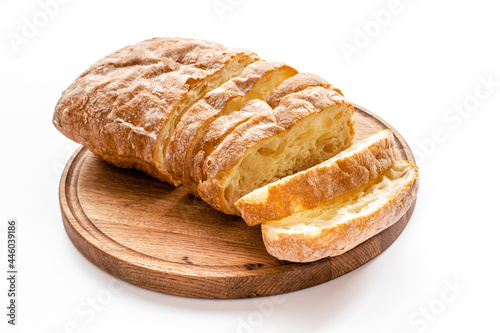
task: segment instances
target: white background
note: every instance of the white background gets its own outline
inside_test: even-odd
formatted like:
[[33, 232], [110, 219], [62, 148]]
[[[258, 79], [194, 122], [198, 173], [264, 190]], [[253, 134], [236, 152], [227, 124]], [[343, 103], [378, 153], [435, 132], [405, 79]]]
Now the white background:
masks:
[[[498, 211], [500, 72], [500, 8], [497, 1], [400, 1], [395, 11], [389, 1], [265, 1], [261, 0], [183, 1], [131, 1], [67, 0], [47, 16], [38, 0], [2, 0], [0, 7], [1, 44], [0, 117], [0, 207], [1, 235], [0, 266], [6, 271], [6, 220], [12, 216], [19, 220], [19, 292], [18, 327], [6, 325], [6, 283], [3, 272], [0, 285], [0, 331], [7, 332], [83, 332], [381, 332], [457, 332], [498, 331], [500, 288], [498, 235], [500, 230]], [[51, 123], [52, 111], [62, 91], [89, 65], [114, 50], [156, 36], [175, 36], [208, 39], [230, 46], [251, 49], [265, 59], [284, 61], [302, 71], [317, 73], [342, 89], [347, 98], [381, 116], [401, 132], [418, 156], [422, 183], [414, 216], [401, 236], [386, 252], [359, 269], [328, 283], [280, 297], [242, 300], [202, 300], [167, 295], [124, 284], [119, 291], [109, 285], [113, 279], [84, 259], [68, 240], [62, 225], [58, 203], [58, 183], [63, 166], [77, 145], [58, 133]], [[394, 12], [380, 25], [373, 14], [389, 9]], [[37, 31], [22, 31], [29, 22], [38, 24]], [[341, 49], [349, 44], [357, 52], [348, 56]], [[93, 298], [102, 300], [97, 311], [89, 305]], [[11, 42], [12, 38], [25, 38], [19, 46]], [[368, 30], [369, 36], [363, 39], [359, 31]], [[450, 284], [461, 285], [455, 290], [448, 289]], [[465, 109], [461, 115], [453, 107]], [[426, 318], [420, 311], [429, 311]]]

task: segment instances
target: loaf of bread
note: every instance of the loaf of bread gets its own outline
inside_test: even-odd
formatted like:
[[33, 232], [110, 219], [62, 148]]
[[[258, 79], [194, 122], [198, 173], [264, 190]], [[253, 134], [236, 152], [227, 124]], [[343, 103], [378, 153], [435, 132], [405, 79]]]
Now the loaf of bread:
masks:
[[249, 64], [259, 60], [258, 56], [251, 52], [237, 49], [230, 49], [213, 42], [180, 38], [154, 38], [133, 46], [129, 46], [112, 53], [99, 61], [84, 72], [65, 90], [56, 106], [53, 122], [57, 129], [69, 138], [83, 145], [99, 157], [116, 166], [127, 168], [137, 168], [163, 181], [174, 183], [164, 164], [164, 154], [171, 135], [176, 125], [186, 111], [206, 94], [230, 79], [239, 76]]
[[302, 73], [283, 63], [262, 60], [253, 52], [228, 48], [213, 42], [181, 38], [155, 38], [119, 50], [103, 58], [84, 72], [64, 91], [55, 108], [53, 122], [57, 129], [69, 138], [83, 145], [100, 158], [118, 167], [135, 168], [176, 186], [184, 184], [190, 193], [199, 196], [214, 208], [227, 214], [241, 215], [249, 226], [262, 223], [263, 240], [270, 254], [280, 259], [298, 262], [307, 262], [343, 253], [396, 222], [412, 203], [418, 189], [418, 170], [411, 162], [397, 162], [393, 134], [384, 130], [351, 147], [354, 135], [354, 108], [344, 97], [341, 91], [314, 74]]
[[203, 166], [203, 179], [198, 187], [198, 191], [201, 198], [215, 208], [227, 214], [240, 215], [234, 204], [243, 196], [257, 188], [283, 177], [308, 168], [334, 156], [351, 145], [354, 136], [353, 107], [345, 98], [333, 90], [320, 87], [311, 87], [299, 92], [290, 94], [284, 97], [277, 108], [265, 113], [259, 113], [234, 129], [205, 160]]
[[263, 238], [267, 251], [272, 255], [280, 259], [296, 262], [310, 262], [326, 257], [339, 255], [351, 249], [398, 221], [411, 205], [415, 199], [418, 187], [418, 170], [413, 163], [406, 161], [399, 161], [389, 168], [385, 173], [353, 192], [311, 209], [302, 210], [280, 220], [262, 222], [262, 229]]
[[192, 160], [192, 150], [208, 126], [219, 117], [237, 111], [248, 101], [252, 99], [258, 99], [265, 100], [271, 92], [285, 80], [297, 74], [296, 70], [286, 64], [275, 62], [270, 62], [261, 60], [253, 63], [246, 67], [241, 75], [226, 82], [210, 92], [201, 100], [196, 103], [186, 112], [177, 125], [166, 150], [165, 163], [166, 168], [177, 184], [183, 183], [189, 187], [190, 183], [189, 175], [185, 170], [186, 163]]
[[255, 225], [265, 221], [282, 219], [302, 210], [311, 209], [348, 193], [353, 192], [363, 185], [378, 177], [397, 161], [393, 134], [388, 130], [383, 130], [361, 141], [328, 160], [306, 170], [281, 179], [275, 182], [256, 189], [238, 200], [235, 205], [240, 212], [242, 217], [248, 225]]

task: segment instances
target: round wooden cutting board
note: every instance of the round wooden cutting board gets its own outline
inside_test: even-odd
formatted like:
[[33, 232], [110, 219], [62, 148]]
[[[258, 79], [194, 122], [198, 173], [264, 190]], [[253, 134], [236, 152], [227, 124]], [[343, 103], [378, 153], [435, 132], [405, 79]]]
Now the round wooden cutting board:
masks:
[[[137, 171], [116, 168], [98, 159], [82, 146], [74, 154], [65, 168], [60, 185], [60, 202], [63, 220], [66, 231], [76, 248], [89, 260], [103, 270], [122, 280], [148, 289], [177, 295], [206, 298], [242, 298], [280, 294], [313, 286], [338, 277], [362, 265], [376, 256], [392, 244], [404, 229], [412, 214], [415, 202], [400, 220], [389, 228], [342, 255], [305, 264], [301, 264], [278, 260], [267, 253], [262, 240], [260, 226], [248, 227], [241, 218], [220, 213], [216, 211], [202, 201], [193, 197], [182, 187], [176, 188]], [[415, 161], [411, 151], [401, 135], [383, 120], [366, 110], [356, 106], [356, 142], [382, 129], [390, 128], [395, 135], [399, 159]]]

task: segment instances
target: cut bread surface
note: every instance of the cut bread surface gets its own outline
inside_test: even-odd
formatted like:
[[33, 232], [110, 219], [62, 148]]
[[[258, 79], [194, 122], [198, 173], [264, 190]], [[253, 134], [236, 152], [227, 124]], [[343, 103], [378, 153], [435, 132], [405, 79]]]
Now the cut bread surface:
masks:
[[335, 155], [351, 145], [354, 133], [353, 122], [353, 106], [335, 91], [319, 87], [314, 87], [289, 95], [282, 99], [279, 107], [270, 112], [258, 114], [239, 126], [229, 135], [205, 161], [203, 166], [204, 178], [198, 189], [201, 198], [214, 207], [226, 213], [238, 215], [239, 213], [234, 204], [239, 198], [257, 188], [279, 179], [317, 164]]
[[280, 85], [283, 81], [298, 73], [295, 69], [283, 63], [266, 61], [258, 61], [247, 66], [239, 76], [230, 80], [208, 93], [205, 98], [199, 101], [186, 112], [178, 124], [165, 152], [165, 166], [177, 183], [183, 182], [188, 188], [192, 182], [188, 168], [192, 157], [196, 152], [196, 145], [208, 126], [219, 117], [238, 110], [248, 101], [254, 99], [266, 99], [270, 92]]
[[298, 211], [305, 209], [310, 209], [335, 198], [356, 190], [361, 186], [376, 178], [394, 164], [396, 157], [395, 144], [393, 134], [388, 130], [383, 130], [361, 141], [338, 154], [334, 157], [310, 168], [267, 185], [256, 189], [238, 200], [235, 205], [248, 225], [255, 225], [268, 220], [277, 220], [282, 219]]
[[308, 262], [331, 256], [339, 255], [351, 249], [398, 221], [408, 209], [415, 199], [418, 187], [418, 169], [413, 163], [406, 161], [398, 161], [382, 175], [353, 192], [311, 209], [299, 211], [283, 219], [275, 221], [265, 221], [262, 225], [262, 230], [264, 242], [269, 253], [279, 259], [297, 262]]
[[230, 134], [239, 126], [258, 114], [268, 115], [272, 114], [272, 108], [265, 102], [261, 100], [255, 99], [248, 102], [239, 110], [220, 117], [211, 124], [197, 144], [196, 153], [189, 162], [189, 166], [188, 171], [190, 180], [184, 184], [191, 194], [198, 196], [198, 184], [202, 179], [204, 158], [210, 155], [220, 144]]

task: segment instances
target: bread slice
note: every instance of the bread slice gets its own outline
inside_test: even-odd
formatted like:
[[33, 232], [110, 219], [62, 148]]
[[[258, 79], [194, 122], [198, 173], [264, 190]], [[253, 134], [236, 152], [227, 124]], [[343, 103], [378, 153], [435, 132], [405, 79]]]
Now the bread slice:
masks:
[[399, 161], [389, 168], [384, 174], [373, 180], [353, 193], [337, 198], [332, 201], [309, 210], [303, 210], [277, 221], [267, 221], [262, 224], [262, 230], [263, 238], [267, 251], [278, 259], [296, 262], [310, 262], [326, 257], [339, 255], [353, 248], [398, 221], [411, 205], [415, 199], [418, 188], [418, 169], [413, 163], [406, 161]]
[[295, 212], [316, 207], [335, 198], [357, 190], [361, 186], [378, 177], [396, 162], [396, 154], [394, 138], [392, 132], [388, 130], [383, 130], [361, 141], [328, 160], [311, 168], [254, 190], [237, 201], [235, 205], [248, 225], [252, 226], [270, 220], [279, 220], [291, 215]]
[[307, 88], [315, 86], [320, 86], [326, 88], [331, 89], [335, 91], [339, 94], [343, 96], [342, 92], [338, 89], [334, 87], [328, 82], [322, 78], [314, 74], [302, 72], [286, 80], [276, 89], [269, 95], [266, 102], [273, 108], [276, 108], [279, 104], [282, 98], [288, 95], [293, 93], [298, 92]]
[[260, 113], [238, 127], [230, 134], [223, 141], [205, 161], [203, 167], [203, 179], [198, 188], [200, 197], [215, 208], [228, 214], [239, 215], [234, 203], [243, 196], [257, 188], [265, 185], [278, 179], [310, 167], [330, 158], [351, 145], [354, 133], [353, 120], [354, 107], [335, 91], [321, 87], [313, 87], [288, 95], [282, 99], [279, 106], [270, 112]]
[[[205, 132], [203, 136], [198, 142], [193, 150], [192, 159], [187, 159], [188, 163], [184, 180], [184, 184], [192, 195], [198, 195], [198, 188], [199, 182], [203, 180], [203, 164], [207, 156], [211, 154], [231, 131], [238, 125], [249, 119], [251, 112], [243, 112], [242, 114], [238, 114], [233, 117], [214, 122]], [[308, 73], [299, 73], [284, 81], [275, 89], [270, 93], [266, 101], [271, 108], [276, 108], [279, 104], [282, 98], [287, 95], [295, 93], [310, 87], [319, 86], [327, 88], [333, 88], [330, 84], [319, 76]], [[267, 107], [263, 105], [255, 105], [255, 111], [261, 111]], [[341, 91], [334, 88], [337, 93]], [[249, 106], [246, 111], [251, 111]], [[217, 127], [222, 126], [222, 131]]]
[[183, 182], [189, 187], [190, 179], [185, 171], [187, 162], [191, 161], [192, 150], [208, 126], [218, 117], [240, 109], [243, 104], [252, 99], [260, 99], [265, 100], [271, 92], [285, 80], [297, 74], [296, 70], [286, 64], [261, 60], [253, 63], [246, 67], [241, 75], [228, 81], [219, 87], [213, 90], [195, 104], [185, 113], [176, 127], [165, 153], [165, 168], [171, 175], [177, 185]]
[[142, 170], [163, 181], [173, 181], [164, 167], [164, 150], [174, 128], [181, 116], [196, 102], [208, 92], [230, 79], [239, 75], [247, 65], [259, 60], [258, 56], [248, 51], [227, 48], [219, 44], [206, 41], [181, 38], [155, 38], [117, 51], [100, 60], [77, 78], [63, 93], [56, 106], [53, 122], [57, 129], [69, 138], [85, 146], [99, 157], [116, 166]]
[[184, 185], [192, 195], [198, 196], [198, 185], [201, 180], [203, 164], [206, 155], [210, 155], [230, 133], [231, 133], [240, 125], [258, 114], [272, 114], [272, 108], [265, 102], [261, 100], [255, 99], [248, 102], [239, 110], [217, 118], [208, 128], [205, 132], [202, 138], [198, 142], [195, 149], [196, 153], [188, 163], [189, 180], [185, 180]]

